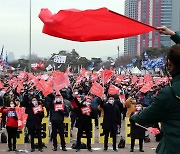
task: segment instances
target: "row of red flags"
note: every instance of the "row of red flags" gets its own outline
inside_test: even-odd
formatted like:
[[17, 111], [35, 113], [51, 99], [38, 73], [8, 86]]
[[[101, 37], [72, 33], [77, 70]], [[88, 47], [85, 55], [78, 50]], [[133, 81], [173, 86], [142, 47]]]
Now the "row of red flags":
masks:
[[[90, 77], [93, 82], [93, 84], [90, 90], [91, 93], [96, 95], [102, 98], [102, 97], [104, 93], [104, 89], [103, 85], [104, 85], [110, 81], [112, 76], [115, 76], [115, 83], [118, 84], [125, 84], [131, 81], [130, 85], [137, 85], [141, 92], [145, 93], [150, 90], [153, 86], [157, 86], [158, 85], [162, 82], [168, 83], [168, 79], [167, 77], [157, 78], [153, 84], [153, 79], [151, 75], [149, 74], [145, 74], [144, 77], [139, 77], [139, 78], [135, 75], [132, 76], [128, 75], [124, 76], [115, 74], [115, 73], [109, 70], [104, 70], [98, 73], [91, 74], [90, 72], [85, 70], [86, 69], [81, 69], [81, 71], [80, 75], [76, 78], [76, 83], [74, 84], [79, 84], [82, 80], [83, 82], [85, 78], [90, 79]], [[8, 84], [14, 87], [18, 86], [17, 87], [17, 92], [20, 93], [20, 91], [23, 87], [23, 83], [26, 79], [28, 75], [28, 82], [31, 83], [44, 93], [44, 97], [53, 92], [53, 89], [58, 93], [62, 88], [70, 86], [68, 75], [72, 75], [72, 73], [67, 69], [65, 73], [61, 72], [53, 72], [51, 76], [47, 74], [39, 75], [35, 76], [32, 74], [25, 72], [20, 72], [18, 76], [17, 77], [13, 77], [12, 79], [8, 81]], [[109, 94], [118, 94], [120, 93], [120, 89], [116, 86], [112, 84], [110, 84], [108, 91]], [[2, 82], [0, 82], [0, 88], [9, 88], [3, 86]], [[97, 82], [98, 78], [100, 78], [100, 83]]]

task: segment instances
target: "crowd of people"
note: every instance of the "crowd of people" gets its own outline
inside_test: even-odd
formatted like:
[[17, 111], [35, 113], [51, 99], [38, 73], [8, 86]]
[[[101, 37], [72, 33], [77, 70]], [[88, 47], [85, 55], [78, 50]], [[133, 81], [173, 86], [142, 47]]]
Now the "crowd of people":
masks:
[[[117, 80], [118, 74], [113, 73], [105, 83], [101, 77], [97, 77], [96, 82], [104, 88], [103, 98], [93, 94], [92, 94], [90, 90], [94, 82], [91, 75], [87, 76], [83, 76], [83, 79], [77, 83], [77, 74], [68, 77], [71, 84], [67, 87], [63, 87], [58, 91], [55, 89], [46, 95], [30, 80], [28, 74], [22, 78], [18, 78], [18, 74], [8, 74], [1, 77], [0, 102], [2, 117], [1, 127], [6, 127], [8, 136], [8, 151], [16, 151], [16, 136], [18, 128], [18, 115], [16, 112], [16, 108], [21, 107], [25, 107], [25, 113], [28, 115], [25, 126], [28, 130], [31, 142], [31, 152], [35, 151], [34, 139], [36, 135], [38, 139], [38, 148], [41, 153], [43, 151], [41, 131], [41, 125], [43, 117], [48, 117], [51, 123], [52, 129], [51, 135], [53, 143], [53, 151], [57, 151], [58, 146], [57, 141], [57, 134], [59, 134], [61, 141], [61, 146], [63, 151], [67, 151], [64, 134], [64, 126], [63, 122], [65, 117], [70, 117], [71, 121], [71, 131], [74, 127], [78, 127], [76, 152], [80, 151], [81, 141], [84, 130], [87, 138], [87, 147], [88, 151], [92, 152], [91, 143], [91, 139], [92, 119], [95, 119], [95, 124], [98, 128], [99, 117], [103, 115], [103, 124], [102, 124], [104, 139], [104, 151], [108, 151], [108, 138], [110, 133], [113, 139], [113, 150], [117, 152], [117, 141], [116, 137], [119, 132], [120, 134], [121, 121], [128, 117], [130, 118], [131, 126], [131, 147], [130, 151], [133, 152], [134, 150], [135, 139], [139, 139], [139, 151], [144, 153], [143, 146], [143, 141], [145, 137], [145, 129], [138, 125], [157, 127], [163, 134], [161, 146], [157, 152], [158, 154], [165, 153], [177, 153], [177, 149], [179, 149], [179, 121], [180, 117], [179, 112], [180, 107], [179, 100], [180, 96], [179, 83], [179, 70], [180, 46], [175, 44], [171, 49], [168, 55], [167, 66], [170, 73], [173, 79], [170, 86], [166, 80], [161, 80], [156, 85], [156, 79], [152, 75], [151, 82], [154, 84], [145, 92], [141, 91], [143, 85], [137, 83], [141, 80], [144, 80], [145, 76], [141, 75], [137, 76], [137, 80], [132, 83], [133, 77], [132, 75], [124, 75], [119, 83]], [[171, 35], [171, 37], [177, 44], [180, 43], [180, 35], [170, 30], [166, 27], [158, 27], [159, 32], [164, 34]], [[120, 89], [119, 93], [111, 94], [108, 90], [111, 84]], [[15, 78], [18, 80], [22, 80], [23, 84], [21, 87], [10, 82], [8, 82]], [[161, 130], [157, 122], [162, 122], [163, 124]], [[122, 97], [123, 95], [125, 99], [123, 101]], [[36, 80], [41, 80], [40, 78]]]

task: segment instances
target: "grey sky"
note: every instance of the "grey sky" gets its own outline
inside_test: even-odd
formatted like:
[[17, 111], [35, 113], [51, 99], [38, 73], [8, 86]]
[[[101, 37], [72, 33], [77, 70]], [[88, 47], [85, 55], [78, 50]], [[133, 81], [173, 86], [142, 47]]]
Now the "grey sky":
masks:
[[[100, 57], [117, 54], [117, 46], [121, 46], [120, 47], [121, 52], [123, 52], [123, 39], [112, 40], [110, 41], [86, 42], [82, 43], [62, 39], [53, 37], [42, 33], [43, 24], [38, 17], [39, 11], [40, 13], [41, 8], [48, 8], [52, 13], [56, 13], [62, 9], [69, 9], [74, 8], [82, 10], [89, 9], [95, 9], [103, 7], [107, 7], [107, 8], [122, 14], [124, 14], [124, 0], [32, 0], [32, 52], [37, 54], [42, 57], [48, 57], [53, 52], [57, 52], [60, 50], [64, 50], [71, 51], [74, 47], [81, 56], [85, 56], [89, 58], [94, 57]], [[20, 58], [20, 55], [29, 55], [29, 0], [0, 0], [0, 48], [5, 44], [5, 51], [11, 52], [15, 53], [16, 58]]]

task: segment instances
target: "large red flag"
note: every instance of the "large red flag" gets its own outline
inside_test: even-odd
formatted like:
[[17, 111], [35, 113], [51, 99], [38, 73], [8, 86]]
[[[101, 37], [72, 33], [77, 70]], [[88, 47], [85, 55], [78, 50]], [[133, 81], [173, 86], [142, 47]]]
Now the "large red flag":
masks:
[[108, 94], [115, 95], [115, 94], [119, 94], [120, 93], [120, 89], [117, 87], [111, 84], [110, 85], [108, 90]]
[[91, 93], [101, 98], [102, 98], [104, 93], [104, 89], [101, 85], [96, 82], [94, 82], [90, 90]]
[[153, 27], [137, 21], [107, 9], [108, 8], [99, 8], [101, 9], [92, 10], [92, 9], [83, 11], [75, 9], [64, 10], [60, 10], [58, 13], [53, 15], [48, 9], [41, 9], [41, 11], [38, 17], [42, 20], [43, 24], [44, 22], [43, 33], [53, 36], [70, 40], [83, 42], [87, 41], [91, 41], [108, 40], [117, 39], [132, 36], [149, 32], [155, 30], [155, 28]]

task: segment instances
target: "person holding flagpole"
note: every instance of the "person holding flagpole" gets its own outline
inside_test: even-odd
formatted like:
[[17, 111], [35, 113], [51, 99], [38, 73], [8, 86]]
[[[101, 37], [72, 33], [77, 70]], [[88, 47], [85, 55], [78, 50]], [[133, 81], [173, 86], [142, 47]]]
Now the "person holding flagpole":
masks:
[[175, 41], [177, 44], [172, 46], [169, 51], [167, 55], [167, 61], [166, 66], [169, 73], [172, 77], [172, 79], [166, 87], [162, 89], [154, 99], [153, 103], [145, 109], [139, 113], [131, 116], [130, 119], [131, 123], [136, 123], [142, 125], [153, 124], [151, 123], [162, 122], [163, 137], [160, 142], [156, 150], [156, 154], [179, 154], [180, 150], [180, 139], [179, 141], [180, 135], [180, 82], [180, 35], [178, 32], [174, 32], [166, 27], [162, 26], [164, 27], [158, 27], [159, 32], [164, 34], [167, 35], [171, 35], [171, 39]]

